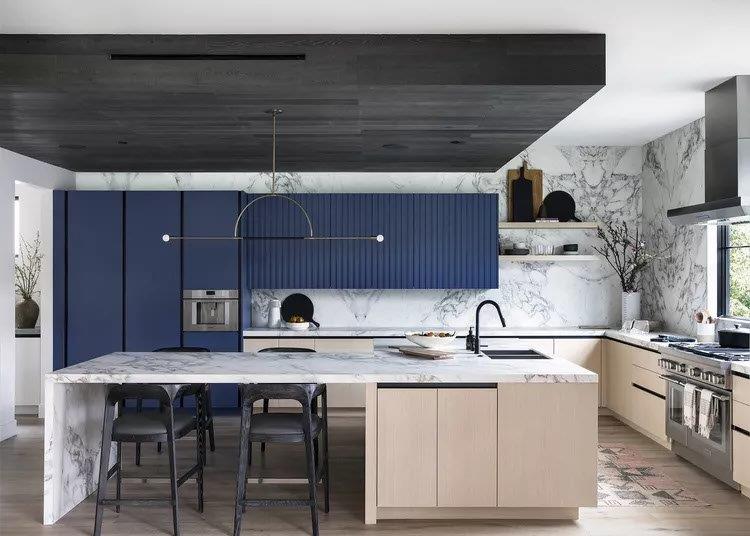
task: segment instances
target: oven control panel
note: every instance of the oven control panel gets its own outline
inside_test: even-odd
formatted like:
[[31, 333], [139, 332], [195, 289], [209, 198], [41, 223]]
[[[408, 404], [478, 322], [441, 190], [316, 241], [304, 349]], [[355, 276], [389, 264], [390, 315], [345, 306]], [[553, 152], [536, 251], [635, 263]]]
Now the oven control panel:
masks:
[[673, 359], [663, 358], [658, 359], [658, 366], [669, 371], [710, 384], [724, 386], [726, 382], [725, 374], [721, 371], [709, 370], [705, 370], [698, 366], [690, 365]]

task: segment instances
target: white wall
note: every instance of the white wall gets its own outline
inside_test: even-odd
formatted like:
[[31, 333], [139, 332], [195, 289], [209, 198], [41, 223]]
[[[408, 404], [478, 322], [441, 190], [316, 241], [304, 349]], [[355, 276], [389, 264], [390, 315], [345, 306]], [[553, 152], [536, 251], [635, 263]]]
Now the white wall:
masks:
[[41, 311], [42, 374], [51, 370], [52, 354], [51, 326], [52, 322], [51, 299], [52, 279], [52, 189], [75, 188], [75, 175], [71, 172], [0, 148], [0, 386], [0, 441], [16, 434], [15, 403], [15, 331], [14, 308], [15, 299], [14, 284], [14, 209], [15, 181], [20, 181], [48, 189], [43, 194], [43, 217], [41, 221], [41, 233], [45, 258], [43, 265], [45, 276], [40, 285], [41, 293], [48, 296]]

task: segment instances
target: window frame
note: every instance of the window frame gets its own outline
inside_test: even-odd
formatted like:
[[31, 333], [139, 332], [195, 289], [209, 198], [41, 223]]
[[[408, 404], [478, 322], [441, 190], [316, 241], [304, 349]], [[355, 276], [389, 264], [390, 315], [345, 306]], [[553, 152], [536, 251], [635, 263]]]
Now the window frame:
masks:
[[[750, 320], [750, 318], [731, 316], [729, 315], [730, 309], [730, 253], [733, 248], [730, 243], [730, 225], [719, 225], [717, 228], [717, 307], [719, 316], [744, 320]], [[736, 247], [749, 248], [750, 246], [734, 246]]]

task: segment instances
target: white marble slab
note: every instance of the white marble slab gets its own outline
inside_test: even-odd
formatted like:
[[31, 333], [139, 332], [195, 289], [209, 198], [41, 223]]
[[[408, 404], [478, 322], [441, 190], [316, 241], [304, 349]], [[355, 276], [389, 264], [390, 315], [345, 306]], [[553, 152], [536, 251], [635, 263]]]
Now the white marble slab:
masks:
[[734, 371], [750, 375], [750, 362], [734, 362], [733, 361], [731, 370]]
[[123, 352], [113, 353], [47, 374], [49, 380], [62, 383], [351, 383], [396, 382], [412, 383], [429, 382], [552, 382], [597, 382], [597, 375], [563, 359], [525, 360], [492, 360], [483, 355], [459, 354], [453, 359], [436, 361], [406, 356], [391, 350], [377, 349], [372, 353], [320, 353], [312, 354], [286, 353], [187, 353]]

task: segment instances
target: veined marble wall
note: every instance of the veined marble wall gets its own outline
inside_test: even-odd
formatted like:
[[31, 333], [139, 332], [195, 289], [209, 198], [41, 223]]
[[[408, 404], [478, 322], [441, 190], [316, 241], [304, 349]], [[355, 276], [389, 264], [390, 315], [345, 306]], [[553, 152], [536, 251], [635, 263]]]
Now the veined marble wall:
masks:
[[643, 317], [663, 321], [665, 327], [673, 331], [690, 333], [695, 330], [691, 318], [695, 310], [714, 306], [708, 296], [707, 244], [709, 228], [701, 226], [686, 226], [676, 227], [667, 220], [666, 213], [668, 209], [700, 203], [705, 199], [704, 173], [705, 150], [705, 122], [702, 118], [649, 143], [643, 147], [643, 223], [644, 235], [647, 246], [653, 250], [662, 253], [661, 257], [649, 267], [643, 280], [642, 309]]
[[[500, 302], [509, 326], [541, 326], [616, 325], [620, 319], [620, 290], [615, 277], [605, 263], [582, 262], [578, 263], [502, 263], [499, 288], [484, 291], [462, 290], [334, 290], [266, 289], [253, 291], [253, 325], [264, 325], [268, 301], [272, 295], [281, 298], [295, 291], [304, 291], [315, 303], [317, 321], [328, 327], [427, 325], [465, 327], [473, 323], [473, 310], [480, 300], [490, 298]], [[642, 151], [640, 147], [558, 147], [533, 146], [495, 173], [279, 173], [279, 190], [285, 192], [404, 192], [491, 192], [500, 194], [500, 219], [507, 219], [506, 199], [507, 169], [520, 166], [522, 159], [528, 160], [531, 167], [544, 169], [544, 193], [558, 189], [569, 191], [576, 201], [578, 218], [585, 221], [625, 220], [637, 225], [641, 218], [641, 187]], [[79, 173], [76, 180], [78, 189], [163, 189], [180, 190], [231, 189], [266, 193], [270, 187], [270, 175], [266, 173]], [[501, 241], [505, 244], [522, 241], [530, 245], [578, 242], [582, 253], [590, 252], [596, 240], [595, 231], [524, 231], [501, 231]], [[499, 320], [487, 309], [487, 325], [499, 325]]]

